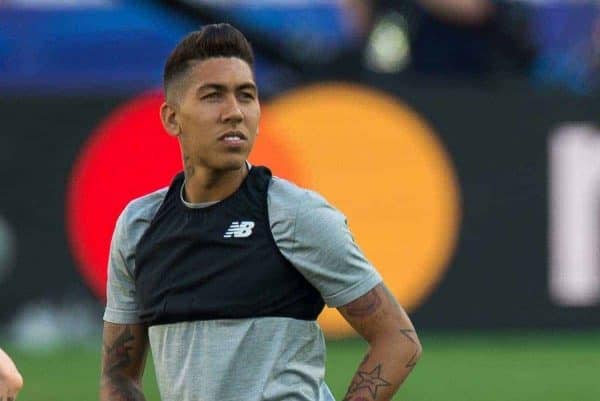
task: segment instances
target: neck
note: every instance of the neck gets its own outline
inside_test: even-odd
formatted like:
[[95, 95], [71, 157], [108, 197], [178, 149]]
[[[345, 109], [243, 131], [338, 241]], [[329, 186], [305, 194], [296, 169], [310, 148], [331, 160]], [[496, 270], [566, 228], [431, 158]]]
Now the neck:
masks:
[[186, 171], [185, 188], [184, 192], [186, 201], [193, 203], [201, 203], [206, 202], [219, 201], [226, 198], [235, 192], [239, 187], [249, 172], [245, 163], [240, 169], [233, 170], [217, 171], [197, 168], [192, 171]]

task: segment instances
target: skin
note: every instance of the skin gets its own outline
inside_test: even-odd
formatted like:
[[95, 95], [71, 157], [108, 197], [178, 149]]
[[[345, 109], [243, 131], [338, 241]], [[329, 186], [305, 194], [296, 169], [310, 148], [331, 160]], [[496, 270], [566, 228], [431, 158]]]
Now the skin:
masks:
[[[245, 163], [256, 138], [260, 116], [260, 107], [256, 86], [251, 68], [246, 62], [238, 58], [226, 58], [221, 57], [195, 62], [183, 79], [184, 85], [173, 85], [185, 88], [167, 94], [167, 101], [162, 106], [160, 112], [161, 120], [166, 131], [178, 139], [186, 172], [185, 195], [189, 202], [204, 202], [221, 200], [233, 193], [238, 188], [248, 172]], [[219, 138], [227, 132], [239, 132], [246, 138], [237, 146], [230, 146]]]
[[142, 380], [148, 349], [148, 339], [147, 328], [142, 324], [124, 325], [104, 322], [102, 356], [102, 368], [100, 390], [100, 401], [145, 401], [142, 386]]
[[11, 358], [0, 348], [0, 401], [14, 401], [23, 386], [23, 379]]
[[[165, 130], [179, 141], [186, 175], [185, 194], [188, 201], [196, 203], [221, 200], [235, 192], [248, 173], [245, 162], [256, 138], [260, 116], [260, 108], [256, 86], [250, 66], [241, 59], [218, 57], [193, 63], [186, 73], [167, 90], [167, 100], [160, 108], [161, 119]], [[389, 400], [412, 369], [422, 350], [409, 318], [383, 285], [379, 285], [366, 294], [338, 310], [343, 316], [370, 345], [369, 352], [361, 364], [349, 388], [346, 401]], [[102, 372], [100, 392], [100, 401], [145, 401], [141, 383], [148, 350], [148, 332], [144, 324], [124, 325], [105, 322], [103, 334]], [[237, 132], [244, 136], [244, 140], [234, 144], [224, 142], [221, 137], [227, 132]]]
[[369, 344], [369, 348], [351, 382], [344, 401], [389, 401], [410, 373], [416, 364], [422, 352], [422, 347], [410, 319], [384, 284], [380, 284], [356, 300], [337, 309], [351, 325]]

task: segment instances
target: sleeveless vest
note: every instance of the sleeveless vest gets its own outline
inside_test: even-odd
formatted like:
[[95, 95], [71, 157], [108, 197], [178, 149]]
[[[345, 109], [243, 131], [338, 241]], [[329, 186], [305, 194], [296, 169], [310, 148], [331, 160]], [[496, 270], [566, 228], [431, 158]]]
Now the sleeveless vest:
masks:
[[148, 325], [200, 320], [263, 317], [286, 317], [305, 320], [315, 320], [324, 307], [324, 301], [318, 292], [279, 251], [271, 232], [268, 214], [267, 195], [271, 174], [267, 168], [254, 166], [240, 187], [234, 194], [218, 203], [204, 208], [192, 209], [185, 206], [180, 199], [180, 191], [184, 181], [184, 174], [180, 173], [174, 179], [159, 209], [136, 247], [135, 268], [136, 299], [141, 308], [140, 318]]

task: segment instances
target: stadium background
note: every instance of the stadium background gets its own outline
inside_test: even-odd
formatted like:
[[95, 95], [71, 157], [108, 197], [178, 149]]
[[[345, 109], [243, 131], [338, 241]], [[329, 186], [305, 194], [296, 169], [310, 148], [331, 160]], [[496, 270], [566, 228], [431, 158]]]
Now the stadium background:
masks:
[[[416, 1], [108, 1], [0, 1], [0, 175], [3, 183], [0, 212], [0, 345], [13, 355], [25, 378], [26, 386], [18, 400], [97, 399], [104, 262], [108, 238], [118, 212], [129, 199], [165, 184], [178, 166], [177, 147], [161, 132], [155, 108], [160, 99], [161, 68], [170, 50], [185, 33], [205, 23], [230, 20], [248, 35], [257, 53], [257, 75], [264, 112], [259, 145], [251, 160], [272, 166], [275, 173], [320, 191], [346, 214], [358, 242], [408, 310], [423, 339], [425, 356], [396, 399], [429, 400], [539, 400], [590, 401], [600, 399], [600, 279], [599, 226], [600, 141], [597, 127], [600, 105], [596, 83], [599, 50], [597, 4], [494, 2], [493, 12], [469, 13], [459, 7], [443, 14]], [[339, 400], [366, 346], [352, 337], [333, 311], [327, 311], [321, 322], [329, 336], [328, 379]], [[151, 369], [145, 374], [150, 400], [158, 400]]]

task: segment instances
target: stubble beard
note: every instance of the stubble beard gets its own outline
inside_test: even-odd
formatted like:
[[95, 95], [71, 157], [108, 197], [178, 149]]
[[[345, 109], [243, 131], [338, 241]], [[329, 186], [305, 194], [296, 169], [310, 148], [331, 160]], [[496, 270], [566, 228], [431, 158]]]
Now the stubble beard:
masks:
[[247, 157], [241, 154], [234, 158], [224, 154], [223, 157], [216, 158], [211, 160], [211, 158], [204, 158], [199, 156], [195, 158], [188, 155], [184, 155], [184, 167], [186, 179], [190, 179], [197, 173], [199, 169], [205, 169], [215, 175], [224, 175], [243, 169], [245, 165]]

